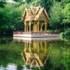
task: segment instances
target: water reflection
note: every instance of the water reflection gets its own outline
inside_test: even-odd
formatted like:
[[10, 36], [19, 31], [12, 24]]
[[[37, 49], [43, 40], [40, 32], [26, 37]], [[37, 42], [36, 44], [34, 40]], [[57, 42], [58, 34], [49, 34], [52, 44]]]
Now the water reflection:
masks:
[[4, 70], [6, 69], [2, 66], [0, 66], [0, 70]]
[[13, 40], [12, 37], [0, 37], [0, 44], [4, 44], [9, 43]]
[[17, 66], [14, 64], [8, 64], [7, 67], [0, 66], [0, 70], [17, 70]]
[[47, 58], [47, 54], [48, 52], [47, 48], [48, 42], [46, 41], [32, 41], [31, 43], [29, 42], [22, 43], [24, 44], [24, 48], [22, 52], [22, 56], [24, 57], [26, 65], [27, 64], [33, 66], [40, 67], [38, 66], [43, 66], [43, 65], [45, 62]]
[[16, 66], [18, 65], [12, 64], [8, 64], [6, 67], [0, 66], [0, 70], [31, 70], [33, 69], [29, 69], [24, 65], [22, 69], [20, 69]]
[[5, 68], [8, 70], [17, 70], [17, 66], [14, 64], [10, 64]]
[[[70, 65], [69, 67], [70, 63], [70, 45], [66, 43], [59, 41], [50, 41], [52, 42], [44, 41], [35, 41], [27, 42], [29, 41], [23, 42], [14, 42], [14, 41], [9, 43], [5, 44], [7, 43], [3, 44], [0, 44], [0, 63], [1, 67], [0, 65], [0, 70], [43, 70], [43, 69], [42, 68], [38, 69], [33, 69], [32, 67], [36, 68], [35, 67], [35, 66], [37, 67], [42, 65], [43, 64], [45, 69], [44, 70], [65, 70], [67, 70], [65, 69], [70, 70]], [[27, 64], [31, 64], [31, 66], [29, 67], [27, 67]], [[13, 64], [7, 64], [9, 63], [15, 63]]]

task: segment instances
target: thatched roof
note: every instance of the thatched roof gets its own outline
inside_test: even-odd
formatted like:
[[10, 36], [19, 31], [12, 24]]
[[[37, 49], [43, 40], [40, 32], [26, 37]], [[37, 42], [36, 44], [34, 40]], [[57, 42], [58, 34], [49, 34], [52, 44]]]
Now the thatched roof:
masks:
[[48, 15], [45, 9], [41, 7], [31, 7], [33, 8], [26, 9], [25, 12], [23, 19], [24, 17], [24, 21], [27, 21], [38, 20], [38, 19], [42, 12], [44, 12], [45, 15], [48, 20]]

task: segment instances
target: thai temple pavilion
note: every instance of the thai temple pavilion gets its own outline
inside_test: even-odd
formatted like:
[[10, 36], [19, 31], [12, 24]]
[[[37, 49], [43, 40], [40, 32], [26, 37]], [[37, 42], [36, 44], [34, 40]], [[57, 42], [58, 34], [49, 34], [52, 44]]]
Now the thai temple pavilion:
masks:
[[33, 7], [25, 10], [25, 13], [23, 18], [24, 22], [24, 32], [43, 32], [47, 31], [48, 17], [46, 10], [44, 8], [37, 6], [39, 7]]
[[47, 42], [45, 40], [49, 41], [50, 39], [50, 41], [53, 40], [58, 40], [59, 38], [58, 34], [52, 33], [48, 33], [47, 30], [48, 22], [49, 18], [47, 13], [45, 9], [41, 7], [37, 6], [39, 7], [33, 7], [26, 9], [23, 18], [22, 16], [24, 23], [24, 31], [22, 32], [14, 32], [13, 34], [13, 38], [14, 40], [23, 41], [24, 48], [22, 52], [22, 56], [26, 58], [23, 59], [25, 59], [25, 63], [28, 64], [34, 65], [37, 66], [43, 66], [43, 65], [45, 62], [47, 58]]
[[[49, 19], [48, 15], [46, 11], [43, 7], [38, 6], [36, 7], [26, 8], [25, 11], [24, 16], [22, 17], [24, 24], [23, 28], [24, 26], [23, 32], [19, 31], [15, 32], [13, 32], [13, 39], [20, 40], [24, 40], [28, 41], [32, 40], [58, 40], [59, 39], [58, 34], [54, 33], [47, 32], [47, 30]], [[54, 39], [54, 38], [55, 38], [56, 39]]]

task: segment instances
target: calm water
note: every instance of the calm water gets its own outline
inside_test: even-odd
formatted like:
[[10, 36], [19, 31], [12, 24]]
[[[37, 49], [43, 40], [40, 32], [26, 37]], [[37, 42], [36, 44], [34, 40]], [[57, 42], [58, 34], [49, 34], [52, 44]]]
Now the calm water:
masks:
[[[13, 41], [9, 39], [2, 39], [4, 40], [0, 40], [0, 70], [70, 70], [70, 44], [68, 42], [58, 41], [50, 41], [52, 42], [46, 41], [40, 41], [24, 42], [19, 42]], [[34, 66], [43, 65], [41, 64], [45, 65], [41, 68], [37, 67], [35, 69], [35, 67], [33, 68], [29, 66], [24, 66], [29, 63], [32, 67], [32, 65]], [[29, 55], [31, 54], [30, 58], [27, 59], [29, 60], [26, 59], [29, 53]]]

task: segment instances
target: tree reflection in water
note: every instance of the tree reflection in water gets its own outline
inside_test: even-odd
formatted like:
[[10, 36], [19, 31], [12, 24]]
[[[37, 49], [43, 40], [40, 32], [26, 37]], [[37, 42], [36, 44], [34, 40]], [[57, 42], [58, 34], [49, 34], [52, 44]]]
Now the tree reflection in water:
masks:
[[[25, 53], [24, 50], [26, 47], [27, 51], [29, 51], [33, 56], [33, 54], [37, 54], [42, 62], [44, 62], [45, 59], [46, 64], [44, 65], [44, 69], [40, 68], [40, 69], [35, 68], [35, 67], [31, 69], [34, 70], [70, 70], [70, 44], [66, 42], [60, 41], [53, 41], [49, 42], [45, 41], [33, 41], [35, 42], [32, 41], [31, 43], [27, 42], [21, 42], [23, 43], [19, 42], [20, 43], [16, 42], [12, 41], [14, 42], [1, 43], [0, 46], [0, 70], [11, 70], [9, 69], [14, 70], [12, 69], [17, 70], [30, 70], [30, 68], [28, 67], [22, 66], [26, 64], [25, 61], [22, 60], [22, 57], [24, 58], [25, 55], [23, 54]], [[13, 66], [13, 69], [10, 68], [11, 65], [7, 65], [10, 63], [14, 63], [17, 67]], [[32, 65], [34, 65], [34, 62], [32, 62]], [[21, 52], [23, 55], [23, 56], [21, 56]], [[35, 58], [36, 60], [36, 57]]]
[[0, 66], [0, 70], [31, 70], [33, 69], [28, 69], [24, 64], [23, 68], [20, 69], [16, 66], [18, 65], [12, 64], [8, 64], [6, 67]]

